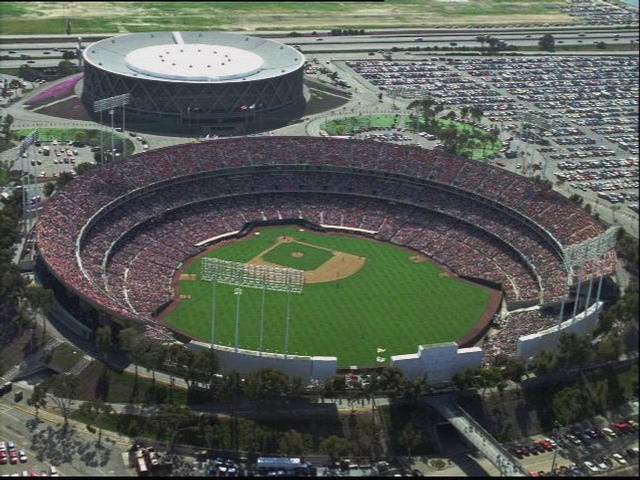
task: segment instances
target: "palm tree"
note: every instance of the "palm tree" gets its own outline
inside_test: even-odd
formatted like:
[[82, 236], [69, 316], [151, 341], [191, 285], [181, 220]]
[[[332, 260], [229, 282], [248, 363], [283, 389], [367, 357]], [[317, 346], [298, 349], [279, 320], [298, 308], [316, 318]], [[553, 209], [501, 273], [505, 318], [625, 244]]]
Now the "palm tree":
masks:
[[35, 408], [35, 417], [37, 422], [39, 419], [39, 409], [46, 406], [46, 395], [47, 393], [45, 388], [43, 388], [41, 384], [37, 384], [34, 388], [30, 397], [27, 399], [27, 403]]
[[476, 36], [476, 41], [480, 43], [481, 45], [481, 51], [485, 50], [484, 49], [484, 45], [487, 40], [487, 36], [485, 35], [480, 35]]

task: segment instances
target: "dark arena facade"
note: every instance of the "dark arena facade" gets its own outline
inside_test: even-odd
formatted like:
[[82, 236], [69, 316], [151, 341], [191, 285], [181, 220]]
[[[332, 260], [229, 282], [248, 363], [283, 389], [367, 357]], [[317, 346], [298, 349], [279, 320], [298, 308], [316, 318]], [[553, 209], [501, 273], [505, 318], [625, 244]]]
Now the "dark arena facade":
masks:
[[[448, 267], [455, 275], [500, 288], [508, 310], [529, 306], [557, 304], [569, 295], [568, 277], [577, 274], [564, 267], [563, 248], [603, 235], [604, 227], [580, 207], [544, 185], [496, 167], [413, 146], [403, 146], [367, 141], [311, 137], [228, 138], [149, 151], [99, 167], [77, 178], [45, 203], [35, 230], [39, 267], [60, 301], [77, 320], [78, 329], [90, 335], [97, 326], [107, 324], [117, 329], [134, 324], [152, 338], [169, 340], [174, 335], [157, 318], [175, 297], [173, 280], [185, 262], [219, 240], [240, 238], [252, 224], [301, 223], [323, 230], [345, 231], [411, 248]], [[607, 252], [601, 266], [585, 265], [584, 274], [596, 269], [601, 277], [613, 273], [617, 257], [613, 249]], [[518, 333], [523, 336], [543, 327], [539, 324]]]
[[[88, 111], [92, 112], [95, 101], [130, 93], [130, 102], [125, 109], [126, 120], [137, 122], [159, 122], [176, 125], [209, 125], [221, 122], [245, 122], [267, 115], [285, 116], [304, 107], [303, 80], [304, 55], [296, 49], [273, 40], [230, 33], [193, 31], [189, 32], [159, 32], [128, 34], [109, 38], [88, 45], [83, 52], [84, 72], [82, 100]], [[120, 115], [117, 108], [114, 115]]]

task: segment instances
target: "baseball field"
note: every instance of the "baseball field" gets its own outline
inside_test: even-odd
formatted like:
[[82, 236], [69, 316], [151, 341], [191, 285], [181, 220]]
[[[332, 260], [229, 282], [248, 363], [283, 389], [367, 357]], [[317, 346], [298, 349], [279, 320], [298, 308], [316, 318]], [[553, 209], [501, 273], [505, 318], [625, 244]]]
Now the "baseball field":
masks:
[[[263, 324], [263, 351], [284, 353], [287, 312], [289, 317], [288, 354], [337, 356], [339, 366], [371, 366], [376, 364], [376, 356], [385, 357], [387, 365], [390, 355], [415, 353], [419, 345], [459, 340], [466, 335], [487, 311], [491, 291], [473, 284], [461, 281], [415, 252], [386, 243], [350, 235], [317, 233], [294, 226], [261, 228], [252, 232], [244, 238], [215, 247], [199, 258], [189, 262], [181, 272], [177, 281], [177, 302], [162, 318], [169, 326], [204, 341], [210, 342], [213, 322], [215, 344], [234, 346], [237, 319], [239, 348], [259, 350], [260, 332]], [[213, 284], [200, 279], [202, 256], [233, 261], [293, 268], [304, 271], [304, 287], [299, 294], [242, 287], [240, 296], [234, 295], [235, 286], [217, 283], [215, 289], [215, 317], [212, 312]]]

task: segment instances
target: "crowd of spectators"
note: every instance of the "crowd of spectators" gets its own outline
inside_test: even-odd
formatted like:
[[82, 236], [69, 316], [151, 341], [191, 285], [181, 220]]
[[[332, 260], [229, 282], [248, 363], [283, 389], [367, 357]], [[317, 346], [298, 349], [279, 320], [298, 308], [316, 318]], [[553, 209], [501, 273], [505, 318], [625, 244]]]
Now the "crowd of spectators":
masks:
[[[247, 222], [258, 220], [305, 219], [316, 224], [362, 229], [374, 233], [377, 238], [411, 247], [449, 267], [456, 274], [493, 281], [503, 286], [507, 300], [545, 301], [566, 295], [567, 285], [558, 246], [572, 244], [601, 233], [604, 229], [581, 209], [549, 189], [511, 173], [420, 148], [365, 141], [313, 138], [266, 137], [250, 139], [232, 139], [185, 145], [147, 152], [90, 172], [68, 184], [66, 188], [46, 202], [36, 229], [39, 252], [58, 278], [86, 298], [120, 316], [147, 320], [155, 336], [163, 332], [154, 318], [155, 311], [173, 297], [172, 280], [184, 260], [201, 251], [195, 245], [202, 240], [241, 230]], [[539, 224], [537, 228], [525, 216]]]
[[500, 354], [503, 355], [515, 356], [516, 352], [518, 339], [523, 336], [539, 332], [552, 327], [558, 324], [558, 315], [543, 311], [539, 309], [532, 310], [523, 310], [509, 313], [502, 318], [497, 326], [497, 328], [484, 338], [482, 345], [483, 353], [484, 351], [483, 362], [487, 365], [491, 365], [496, 356]]

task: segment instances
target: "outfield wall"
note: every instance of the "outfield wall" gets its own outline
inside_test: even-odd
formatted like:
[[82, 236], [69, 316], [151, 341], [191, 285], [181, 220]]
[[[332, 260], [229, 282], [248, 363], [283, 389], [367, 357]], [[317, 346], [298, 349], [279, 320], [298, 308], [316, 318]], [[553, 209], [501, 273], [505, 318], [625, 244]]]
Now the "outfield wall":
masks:
[[[307, 356], [284, 355], [264, 352], [260, 355], [258, 352], [240, 349], [236, 352], [234, 348], [216, 345], [215, 350], [220, 363], [220, 374], [226, 374], [236, 372], [242, 375], [268, 368], [278, 370], [290, 376], [298, 376], [305, 382], [316, 380], [323, 381], [337, 374], [337, 357]], [[210, 343], [191, 341], [187, 346], [193, 349], [210, 349]]]
[[580, 336], [589, 335], [596, 327], [598, 320], [598, 313], [602, 308], [604, 302], [596, 302], [587, 309], [573, 317], [561, 323], [559, 327], [555, 326], [545, 330], [532, 334], [520, 337], [517, 342], [517, 355], [522, 359], [527, 360], [541, 350], [554, 350], [557, 346], [561, 333], [574, 333]]
[[450, 380], [456, 374], [468, 368], [477, 368], [481, 366], [483, 358], [483, 353], [480, 347], [461, 348], [454, 342], [450, 342], [432, 345], [420, 345], [416, 354], [395, 355], [391, 357], [391, 366], [399, 368], [407, 378], [412, 380], [426, 375], [427, 382], [441, 382]]

